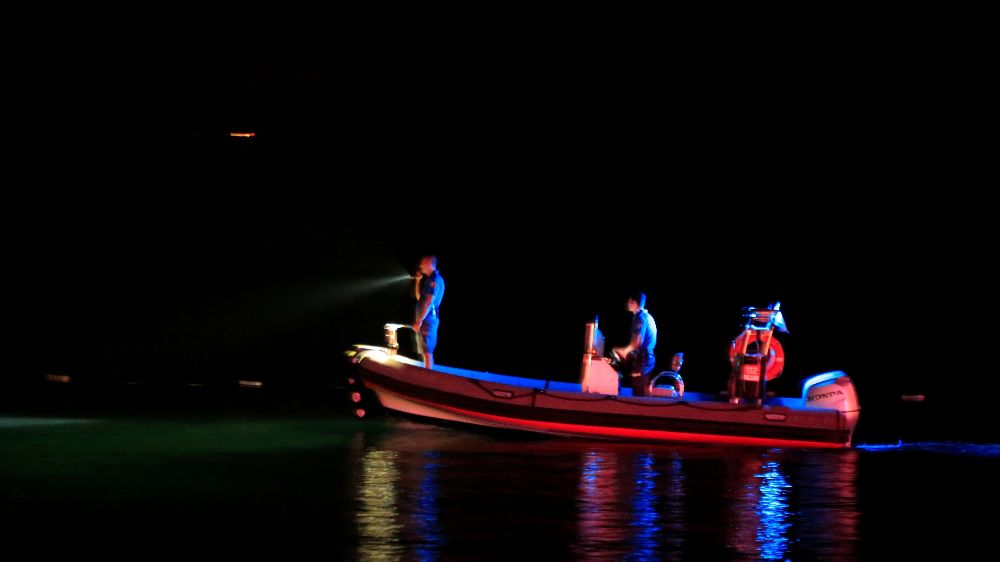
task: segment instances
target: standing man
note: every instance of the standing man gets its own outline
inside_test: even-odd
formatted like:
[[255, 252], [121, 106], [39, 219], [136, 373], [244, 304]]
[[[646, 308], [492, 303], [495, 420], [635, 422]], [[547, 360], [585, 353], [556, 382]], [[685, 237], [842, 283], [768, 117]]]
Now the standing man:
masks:
[[641, 292], [635, 292], [629, 296], [626, 305], [626, 309], [633, 314], [630, 331], [631, 339], [627, 346], [612, 348], [623, 360], [622, 376], [626, 380], [630, 380], [634, 396], [645, 396], [649, 377], [655, 366], [654, 350], [657, 340], [657, 327], [653, 318], [645, 308], [646, 298], [645, 294]]
[[416, 334], [417, 349], [423, 356], [425, 369], [433, 369], [433, 353], [436, 346], [439, 317], [439, 309], [445, 289], [444, 279], [437, 270], [437, 258], [431, 254], [421, 257], [415, 279], [414, 295], [417, 301], [413, 328]]

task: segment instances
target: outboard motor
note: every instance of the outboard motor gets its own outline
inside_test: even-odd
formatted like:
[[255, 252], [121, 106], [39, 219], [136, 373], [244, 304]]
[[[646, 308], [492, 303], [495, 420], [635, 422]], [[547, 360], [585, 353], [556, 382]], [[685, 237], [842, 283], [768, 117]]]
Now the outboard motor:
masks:
[[840, 411], [844, 416], [846, 424], [852, 432], [858, 420], [860, 407], [855, 387], [851, 379], [842, 371], [834, 371], [813, 376], [803, 381], [802, 397], [808, 407], [832, 409]]

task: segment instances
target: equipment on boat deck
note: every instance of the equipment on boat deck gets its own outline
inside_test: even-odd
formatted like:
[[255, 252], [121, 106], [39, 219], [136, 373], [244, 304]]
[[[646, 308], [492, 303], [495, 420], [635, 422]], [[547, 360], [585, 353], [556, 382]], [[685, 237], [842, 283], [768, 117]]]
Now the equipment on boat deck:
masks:
[[784, 366], [784, 356], [773, 330], [786, 331], [779, 304], [766, 308], [745, 308], [743, 333], [730, 344], [729, 398], [717, 392], [687, 392], [680, 371], [684, 361], [683, 353], [674, 354], [669, 369], [655, 375], [641, 393], [620, 384], [613, 357], [605, 358], [600, 352], [604, 345], [596, 320], [585, 327], [584, 350], [578, 382], [569, 382], [574, 376], [530, 378], [438, 365], [433, 370], [425, 368], [421, 362], [398, 353], [397, 330], [411, 327], [404, 324], [385, 324], [385, 346], [357, 345], [345, 353], [357, 370], [348, 379], [350, 399], [358, 417], [366, 417], [369, 406], [440, 421], [572, 437], [665, 442], [684, 441], [772, 446], [848, 448], [861, 410], [852, 380], [841, 370], [812, 375], [803, 381], [801, 397], [784, 397], [766, 393], [766, 381], [779, 375]]

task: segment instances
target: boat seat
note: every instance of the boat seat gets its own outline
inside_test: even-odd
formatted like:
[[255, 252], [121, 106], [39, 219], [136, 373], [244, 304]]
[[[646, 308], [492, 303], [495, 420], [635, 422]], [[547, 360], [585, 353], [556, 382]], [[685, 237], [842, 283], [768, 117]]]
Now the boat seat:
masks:
[[675, 388], [671, 385], [664, 385], [666, 386], [655, 387], [651, 387], [649, 391], [649, 396], [657, 397], [672, 398], [680, 398], [679, 394]]
[[[671, 364], [671, 370], [663, 371], [652, 377], [649, 381], [647, 391], [647, 396], [673, 398], [682, 398], [684, 393], [684, 382], [679, 372], [684, 360], [683, 353], [677, 353], [672, 357]], [[665, 384], [661, 386], [657, 386], [657, 382], [662, 378], [669, 380], [674, 384]]]

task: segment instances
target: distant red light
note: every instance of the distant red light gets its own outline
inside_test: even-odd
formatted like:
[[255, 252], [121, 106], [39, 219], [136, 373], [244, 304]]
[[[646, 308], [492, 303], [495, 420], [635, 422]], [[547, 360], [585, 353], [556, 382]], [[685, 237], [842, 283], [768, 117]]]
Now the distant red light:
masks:
[[247, 138], [251, 138], [255, 136], [255, 132], [230, 132], [230, 136], [232, 137]]

